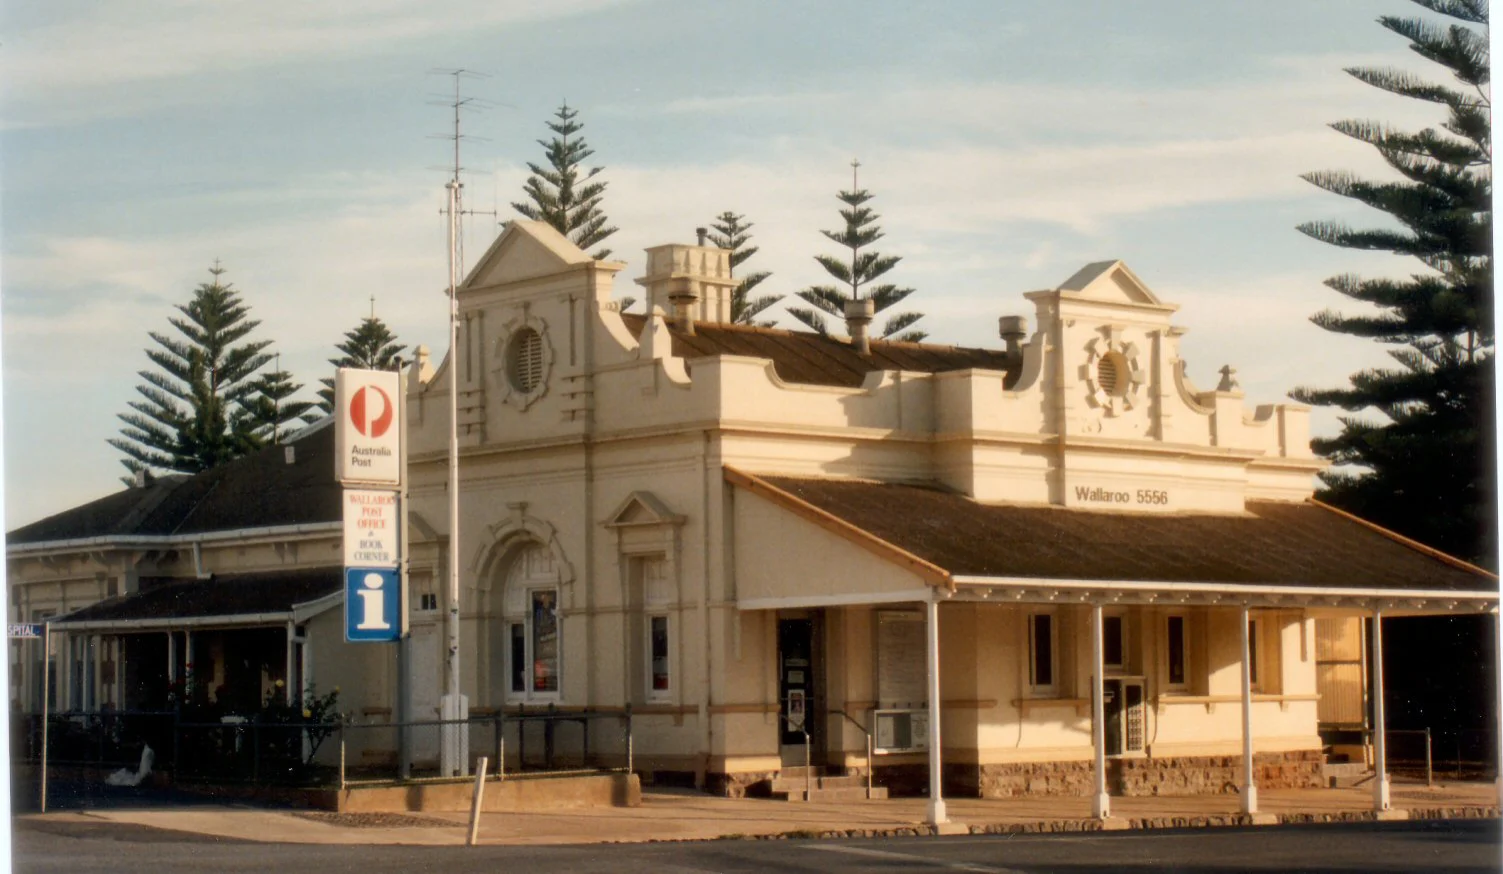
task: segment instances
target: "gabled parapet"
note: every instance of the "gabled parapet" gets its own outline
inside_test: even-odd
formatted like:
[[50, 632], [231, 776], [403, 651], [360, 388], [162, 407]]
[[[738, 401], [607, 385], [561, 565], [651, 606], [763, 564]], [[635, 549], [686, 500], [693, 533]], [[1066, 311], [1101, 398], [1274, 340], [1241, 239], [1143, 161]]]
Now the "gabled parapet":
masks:
[[1310, 495], [1319, 463], [1308, 450], [1308, 409], [1291, 403], [1248, 407], [1230, 369], [1209, 391], [1193, 385], [1178, 351], [1185, 329], [1171, 323], [1178, 307], [1162, 300], [1120, 260], [1089, 264], [1055, 288], [1029, 292], [1033, 316], [1000, 315], [1000, 348], [982, 349], [877, 341], [860, 350], [845, 338], [730, 324], [732, 278], [728, 251], [678, 243], [647, 250], [647, 316], [621, 314], [609, 292], [618, 263], [594, 261], [546, 224], [515, 221], [491, 248], [460, 288], [461, 328], [458, 360], [420, 371], [411, 414], [417, 452], [440, 450], [451, 369], [459, 378], [461, 443], [472, 447], [546, 445], [586, 437], [636, 440], [641, 435], [715, 429], [729, 441], [721, 450], [748, 470], [938, 480], [982, 501], [1015, 501], [1147, 512], [1238, 511], [1249, 496], [1299, 500]]

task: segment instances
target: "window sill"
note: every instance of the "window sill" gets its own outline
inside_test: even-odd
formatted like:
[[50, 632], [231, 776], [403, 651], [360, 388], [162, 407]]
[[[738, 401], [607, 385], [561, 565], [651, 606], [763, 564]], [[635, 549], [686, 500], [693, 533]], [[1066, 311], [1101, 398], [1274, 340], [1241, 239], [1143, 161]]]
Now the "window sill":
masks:
[[1034, 710], [1045, 709], [1055, 709], [1074, 708], [1077, 717], [1084, 716], [1090, 707], [1091, 698], [1037, 697], [1014, 699], [1010, 702], [1018, 708], [1021, 714], [1026, 717]]
[[[1217, 704], [1233, 704], [1240, 705], [1241, 695], [1191, 695], [1166, 693], [1155, 697], [1154, 702], [1156, 708], [1161, 712], [1168, 706], [1196, 704], [1203, 705], [1208, 713], [1214, 713]], [[1252, 703], [1277, 702], [1281, 711], [1287, 711], [1290, 702], [1313, 702], [1319, 700], [1319, 694], [1282, 694], [1255, 692], [1251, 694]]]

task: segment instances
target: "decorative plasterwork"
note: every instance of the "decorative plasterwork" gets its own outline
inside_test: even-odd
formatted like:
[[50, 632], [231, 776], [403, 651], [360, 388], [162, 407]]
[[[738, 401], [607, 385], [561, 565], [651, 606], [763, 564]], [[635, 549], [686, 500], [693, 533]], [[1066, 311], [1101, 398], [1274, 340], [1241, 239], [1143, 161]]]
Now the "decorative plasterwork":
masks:
[[635, 491], [602, 523], [609, 528], [666, 525], [678, 526], [683, 524], [685, 516], [671, 512], [664, 503], [649, 491]]
[[[524, 306], [516, 316], [503, 324], [500, 337], [496, 342], [493, 371], [500, 390], [502, 402], [524, 411], [545, 395], [550, 384], [551, 370], [555, 355], [546, 320], [533, 315], [529, 307]], [[542, 358], [540, 378], [531, 390], [524, 392], [517, 387], [510, 371], [511, 347], [526, 327], [536, 332], [541, 341]]]
[[477, 588], [487, 586], [495, 572], [502, 567], [507, 556], [517, 547], [527, 543], [538, 543], [549, 551], [558, 570], [560, 586], [567, 586], [575, 580], [575, 573], [565, 554], [556, 527], [544, 520], [528, 515], [525, 501], [506, 505], [512, 512], [509, 517], [485, 527], [482, 534], [476, 536], [480, 543], [473, 553], [469, 566], [472, 573], [472, 585]]
[[[1102, 329], [1103, 335], [1094, 339], [1088, 344], [1085, 379], [1089, 401], [1109, 416], [1116, 416], [1136, 407], [1140, 401], [1141, 390], [1146, 380], [1146, 374], [1140, 363], [1140, 351], [1136, 344], [1122, 340], [1122, 329], [1118, 326], [1107, 326]], [[1104, 367], [1115, 371], [1117, 385], [1107, 385], [1102, 378]]]

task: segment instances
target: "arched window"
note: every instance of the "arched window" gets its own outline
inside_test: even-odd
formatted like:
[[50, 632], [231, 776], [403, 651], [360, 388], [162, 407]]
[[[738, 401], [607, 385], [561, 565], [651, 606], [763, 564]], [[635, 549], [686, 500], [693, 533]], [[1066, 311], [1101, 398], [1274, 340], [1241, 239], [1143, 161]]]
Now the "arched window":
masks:
[[558, 570], [551, 554], [540, 544], [530, 544], [516, 551], [507, 570], [504, 585], [503, 619], [505, 630], [507, 696], [512, 699], [553, 698], [559, 695], [561, 688], [562, 645], [559, 606]]

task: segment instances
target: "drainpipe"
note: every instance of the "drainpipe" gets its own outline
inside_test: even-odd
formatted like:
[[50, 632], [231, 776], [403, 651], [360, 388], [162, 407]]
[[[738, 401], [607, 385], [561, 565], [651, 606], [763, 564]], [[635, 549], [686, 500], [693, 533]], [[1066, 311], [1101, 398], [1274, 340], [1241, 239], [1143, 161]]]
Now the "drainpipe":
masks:
[[209, 578], [210, 574], [206, 572], [203, 560], [203, 555], [202, 550], [203, 542], [201, 538], [192, 542], [192, 548], [195, 577], [200, 580]]
[[284, 684], [284, 703], [291, 705], [293, 698], [295, 645], [296, 625], [294, 620], [289, 619], [286, 624]]

